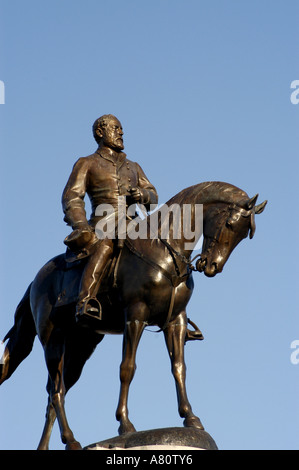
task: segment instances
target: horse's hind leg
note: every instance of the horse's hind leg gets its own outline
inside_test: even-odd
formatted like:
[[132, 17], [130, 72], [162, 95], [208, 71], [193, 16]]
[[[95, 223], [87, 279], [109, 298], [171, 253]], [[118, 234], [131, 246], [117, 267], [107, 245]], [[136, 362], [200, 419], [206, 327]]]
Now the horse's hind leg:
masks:
[[46, 413], [46, 420], [41, 439], [38, 446], [37, 450], [48, 450], [49, 448], [49, 442], [53, 427], [56, 417], [56, 413], [54, 408], [50, 400], [49, 400]]
[[[86, 329], [78, 330], [76, 335], [74, 330], [72, 337], [72, 341], [67, 343], [66, 351], [64, 355], [63, 376], [65, 395], [69, 389], [76, 383], [80, 376], [84, 365], [94, 350], [97, 344], [101, 342], [105, 335], [94, 334], [93, 332]], [[47, 389], [49, 396], [49, 401], [46, 414], [46, 420], [42, 436], [37, 450], [48, 450], [51, 433], [56, 417], [56, 412], [51, 400], [50, 397], [54, 388], [51, 378], [49, 374]], [[50, 348], [49, 348], [46, 355], [48, 357], [49, 367], [53, 368], [53, 373], [55, 376], [55, 371], [51, 360], [50, 359], [51, 355]], [[78, 348], [78, 344], [80, 344], [81, 348]]]
[[184, 418], [184, 426], [189, 427], [195, 427], [200, 429], [204, 429], [199, 418], [195, 416], [193, 412], [187, 396], [185, 381], [186, 381], [186, 367], [184, 357], [184, 348], [187, 326], [186, 314], [183, 311], [176, 319], [175, 321], [170, 323], [164, 331], [165, 339], [172, 365], [172, 371], [175, 381], [178, 400], [178, 408], [180, 416]]
[[[59, 425], [61, 435], [61, 439], [64, 444], [66, 444], [66, 450], [76, 450], [81, 449], [80, 443], [76, 441], [67, 421], [64, 405], [66, 391], [64, 383], [64, 346], [59, 346], [59, 340], [52, 347], [48, 345], [45, 350], [46, 361], [50, 377], [49, 400], [49, 408], [52, 404], [53, 410], [50, 407], [48, 410], [50, 413], [47, 417], [43, 435], [45, 437], [51, 430], [51, 421], [54, 419], [53, 409], [56, 414]], [[43, 443], [45, 443], [46, 436], [45, 438]]]

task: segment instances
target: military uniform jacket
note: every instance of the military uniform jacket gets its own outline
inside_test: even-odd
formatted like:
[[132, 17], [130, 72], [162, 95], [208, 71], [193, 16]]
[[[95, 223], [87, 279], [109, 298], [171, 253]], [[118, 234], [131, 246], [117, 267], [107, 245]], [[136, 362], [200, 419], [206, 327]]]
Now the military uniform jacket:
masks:
[[142, 195], [140, 203], [149, 209], [150, 204], [157, 204], [158, 200], [156, 189], [149, 181], [141, 168], [138, 164], [127, 159], [125, 152], [116, 152], [106, 148], [97, 150], [94, 154], [89, 156], [80, 158], [75, 164], [62, 195], [62, 205], [65, 216], [64, 220], [74, 229], [82, 223], [87, 223], [85, 208], [84, 198], [87, 193], [91, 201], [92, 213], [89, 223], [94, 227], [98, 219], [95, 214], [97, 206], [101, 204], [110, 204], [117, 209], [119, 196], [128, 196], [130, 189], [138, 187]]

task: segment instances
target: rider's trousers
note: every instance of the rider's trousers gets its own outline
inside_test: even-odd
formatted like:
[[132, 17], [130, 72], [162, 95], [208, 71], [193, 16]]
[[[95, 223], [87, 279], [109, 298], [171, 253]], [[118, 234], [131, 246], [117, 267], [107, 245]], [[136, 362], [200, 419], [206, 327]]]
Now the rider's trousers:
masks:
[[89, 258], [86, 265], [81, 278], [80, 290], [77, 307], [77, 310], [81, 308], [85, 302], [92, 298], [96, 298], [97, 293], [102, 280], [105, 268], [107, 264], [112, 257], [113, 253], [113, 240], [106, 238], [99, 243], [98, 242], [94, 251]]

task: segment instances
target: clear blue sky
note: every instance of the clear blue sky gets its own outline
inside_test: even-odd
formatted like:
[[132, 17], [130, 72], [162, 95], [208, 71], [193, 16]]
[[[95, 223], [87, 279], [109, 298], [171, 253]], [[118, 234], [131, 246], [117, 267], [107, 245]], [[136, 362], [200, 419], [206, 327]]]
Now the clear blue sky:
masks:
[[[298, 315], [298, 252], [296, 240], [298, 236], [298, 142], [299, 106], [290, 102], [290, 83], [299, 78], [298, 55], [298, 1], [174, 0], [104, 0], [64, 1], [0, 1], [1, 79], [5, 85], [5, 104], [0, 106], [1, 144], [1, 303], [0, 336], [4, 336], [12, 325], [15, 308], [32, 279], [46, 261], [64, 250], [63, 239], [70, 232], [63, 221], [60, 197], [76, 158], [92, 153], [96, 147], [91, 131], [92, 122], [103, 113], [114, 113], [124, 126], [125, 149], [129, 158], [139, 162], [159, 192], [161, 203], [183, 188], [202, 181], [219, 180], [235, 184], [252, 196], [259, 192], [259, 202], [269, 199], [267, 210], [256, 218], [257, 228], [255, 237], [244, 241], [233, 253], [222, 274], [212, 279], [196, 273], [194, 293], [187, 313], [203, 330], [205, 341], [186, 344], [188, 394], [194, 410], [221, 449], [299, 449], [298, 417], [299, 366], [291, 363], [291, 342], [299, 340]], [[81, 378], [67, 396], [66, 405], [70, 424], [78, 440], [84, 445], [117, 435], [118, 424], [114, 416], [118, 398], [122, 338], [107, 336], [86, 365]], [[0, 390], [0, 449], [36, 449], [42, 431], [47, 399], [46, 390], [47, 372], [40, 343], [37, 338], [33, 351]], [[146, 331], [143, 336], [137, 355], [137, 371], [131, 387], [129, 402], [130, 418], [139, 430], [183, 425], [177, 409], [175, 388], [163, 336]], [[51, 449], [63, 449], [56, 424], [51, 441]]]

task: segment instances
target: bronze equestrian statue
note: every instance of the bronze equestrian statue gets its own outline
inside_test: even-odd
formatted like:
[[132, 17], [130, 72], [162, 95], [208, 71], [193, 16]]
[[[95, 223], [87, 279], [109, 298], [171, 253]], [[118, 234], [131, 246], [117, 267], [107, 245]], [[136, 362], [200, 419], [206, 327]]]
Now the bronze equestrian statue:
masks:
[[[184, 344], [189, 339], [200, 339], [188, 335], [188, 320], [186, 309], [194, 287], [193, 271], [204, 272], [206, 276], [212, 277], [221, 272], [228, 258], [239, 242], [248, 236], [252, 238], [255, 231], [255, 215], [263, 211], [267, 201], [256, 206], [257, 195], [251, 198], [242, 190], [228, 183], [216, 182], [205, 182], [186, 188], [168, 201], [166, 206], [176, 205], [182, 212], [185, 205], [191, 206], [191, 225], [196, 223], [196, 205], [203, 205], [203, 242], [201, 254], [192, 259], [192, 252], [182, 228], [179, 238], [173, 236], [173, 219], [171, 219], [168, 239], [162, 238], [160, 228], [155, 237], [133, 239], [129, 237], [121, 244], [113, 243], [113, 253], [105, 267], [103, 277], [91, 297], [97, 300], [83, 320], [77, 321], [75, 314], [82, 285], [81, 279], [98, 243], [94, 238], [94, 232], [84, 238], [89, 228], [72, 225], [74, 231], [66, 241], [76, 252], [72, 258], [69, 252], [57, 256], [48, 262], [38, 273], [16, 309], [14, 325], [4, 338], [7, 342], [0, 367], [0, 384], [9, 378], [18, 366], [30, 352], [37, 334], [44, 349], [48, 375], [47, 389], [49, 397], [45, 425], [38, 449], [47, 449], [54, 422], [57, 416], [62, 440], [67, 449], [80, 449], [67, 421], [64, 404], [65, 394], [78, 380], [85, 363], [106, 334], [123, 334], [123, 355], [120, 367], [120, 391], [116, 417], [120, 424], [118, 433], [123, 434], [136, 431], [128, 416], [128, 399], [129, 387], [136, 369], [135, 358], [140, 338], [147, 325], [155, 325], [163, 332], [172, 365], [172, 371], [176, 385], [179, 415], [184, 419], [184, 426], [203, 429], [200, 419], [194, 414], [188, 399], [185, 384], [186, 369], [184, 358]], [[150, 228], [154, 213], [150, 213], [142, 222]], [[140, 194], [136, 192], [133, 201], [140, 201]], [[194, 246], [202, 233], [197, 233], [194, 242]], [[151, 189], [152, 196], [156, 190]]]

